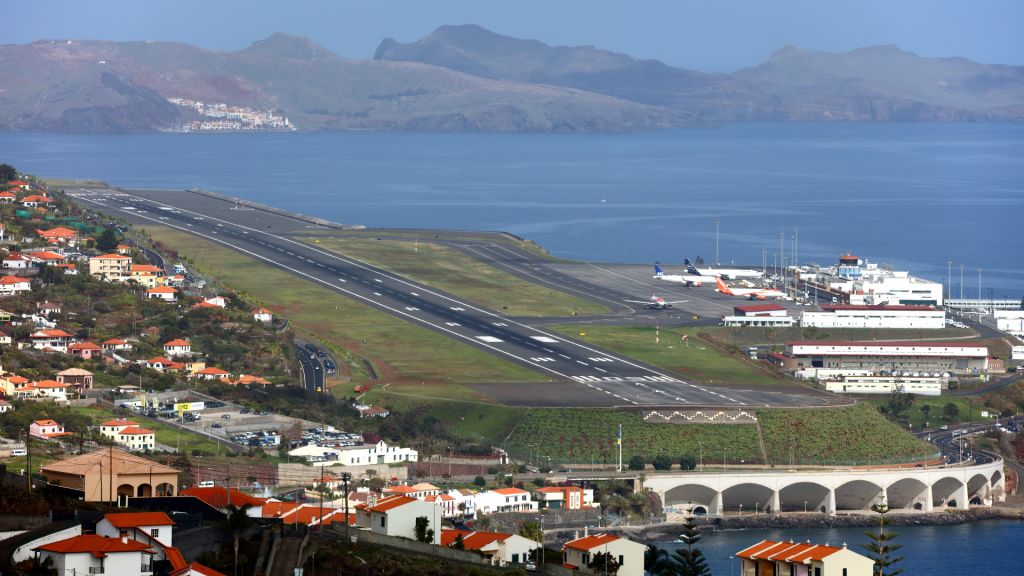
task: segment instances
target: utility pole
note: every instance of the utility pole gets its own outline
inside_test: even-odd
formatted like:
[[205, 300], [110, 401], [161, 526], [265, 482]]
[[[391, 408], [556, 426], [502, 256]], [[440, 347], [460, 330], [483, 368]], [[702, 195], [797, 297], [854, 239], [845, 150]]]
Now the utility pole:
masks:
[[108, 488], [109, 494], [109, 501], [114, 503], [113, 476], [113, 441], [111, 441], [109, 445], [109, 468], [108, 475], [109, 484]]
[[345, 496], [344, 507], [344, 521], [346, 538], [346, 542], [351, 542], [349, 534], [349, 504], [348, 500], [349, 496], [349, 483], [351, 479], [351, 473], [347, 472], [342, 472], [341, 477], [344, 487]]
[[952, 262], [947, 259], [947, 279], [946, 298], [950, 298], [952, 294], [951, 291], [951, 266]]
[[963, 276], [964, 270], [964, 266], [962, 263], [960, 266], [960, 285], [959, 289], [960, 295], [960, 299], [963, 299], [963, 289], [964, 287], [963, 282], [964, 284]]
[[719, 250], [719, 220], [715, 220], [716, 236], [716, 259], [715, 257], [716, 266], [720, 265]]
[[[324, 480], [324, 474], [325, 466], [321, 466], [321, 482], [319, 492], [320, 497], [319, 502], [319, 514], [318, 527], [321, 537], [323, 536], [323, 499], [325, 487]], [[345, 518], [346, 522], [347, 522], [347, 517]]]
[[622, 426], [623, 425], [619, 424], [618, 429], [617, 439], [618, 453], [618, 462], [617, 471], [620, 472], [622, 471]]
[[31, 428], [31, 424], [30, 422], [26, 430], [26, 452], [27, 460], [26, 483], [27, 481], [26, 489], [30, 494], [32, 490], [32, 484], [31, 480], [32, 474], [32, 466], [31, 433], [30, 435]]
[[982, 270], [980, 267], [978, 270], [978, 300], [982, 300], [981, 280], [981, 276]]

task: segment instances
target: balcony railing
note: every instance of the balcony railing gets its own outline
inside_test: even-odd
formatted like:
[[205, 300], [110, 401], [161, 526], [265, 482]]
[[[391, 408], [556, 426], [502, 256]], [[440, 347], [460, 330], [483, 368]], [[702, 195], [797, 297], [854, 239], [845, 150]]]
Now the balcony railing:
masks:
[[104, 567], [89, 567], [89, 574], [104, 574], [105, 572]]

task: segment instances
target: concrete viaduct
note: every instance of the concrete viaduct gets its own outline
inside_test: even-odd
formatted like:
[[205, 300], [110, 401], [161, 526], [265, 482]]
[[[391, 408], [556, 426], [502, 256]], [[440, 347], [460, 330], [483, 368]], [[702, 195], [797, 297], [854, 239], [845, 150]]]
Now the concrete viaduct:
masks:
[[892, 510], [902, 509], [929, 512], [947, 508], [966, 509], [971, 505], [990, 505], [1005, 498], [1005, 482], [1002, 459], [996, 458], [989, 463], [960, 466], [876, 470], [821, 470], [779, 471], [769, 470], [724, 472], [686, 472], [650, 475], [643, 485], [660, 496], [668, 515], [685, 514], [691, 507], [695, 514], [720, 515], [736, 512], [814, 512], [832, 514], [839, 512], [868, 510], [874, 504], [885, 501]]

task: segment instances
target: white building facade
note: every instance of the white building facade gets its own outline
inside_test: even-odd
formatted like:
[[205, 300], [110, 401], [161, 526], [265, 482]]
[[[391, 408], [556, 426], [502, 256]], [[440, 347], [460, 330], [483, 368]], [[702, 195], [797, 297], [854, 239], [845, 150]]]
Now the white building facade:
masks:
[[821, 312], [803, 312], [800, 326], [824, 328], [894, 328], [917, 329], [940, 329], [945, 327], [945, 311], [927, 306], [887, 305], [823, 305]]

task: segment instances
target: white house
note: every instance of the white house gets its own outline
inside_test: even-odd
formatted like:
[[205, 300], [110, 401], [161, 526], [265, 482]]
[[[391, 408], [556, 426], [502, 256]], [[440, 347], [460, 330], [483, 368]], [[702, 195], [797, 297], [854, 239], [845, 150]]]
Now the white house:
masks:
[[31, 291], [31, 283], [29, 279], [22, 278], [14, 276], [2, 276], [0, 279], [0, 296], [7, 296], [14, 295]]
[[23, 254], [18, 252], [12, 252], [3, 258], [2, 263], [2, 268], [15, 269], [23, 269], [31, 267], [31, 262], [29, 258]]
[[427, 528], [433, 531], [432, 543], [436, 545], [441, 543], [442, 521], [440, 508], [431, 503], [399, 495], [380, 500], [373, 506], [368, 509], [368, 521], [370, 530], [375, 533], [407, 538], [416, 541], [415, 527], [417, 518], [425, 517], [428, 523]]
[[111, 439], [118, 444], [134, 451], [155, 450], [155, 433], [151, 430], [139, 427], [137, 422], [125, 419], [115, 419], [104, 422], [99, 426], [101, 435]]
[[273, 321], [273, 316], [272, 312], [268, 309], [264, 307], [259, 307], [252, 311], [254, 321], [268, 323]]
[[119, 576], [150, 576], [153, 571], [153, 551], [149, 545], [126, 537], [116, 538], [107, 537], [96, 534], [84, 534], [33, 548], [41, 560], [52, 559], [54, 568], [57, 574], [115, 574]]
[[50, 439], [66, 435], [63, 425], [51, 419], [34, 420], [30, 425], [29, 435], [35, 437], [45, 439]]
[[506, 566], [510, 564], [524, 564], [530, 559], [531, 551], [542, 546], [538, 543], [516, 534], [491, 532], [478, 532], [466, 530], [455, 530], [447, 529], [442, 531], [441, 540], [442, 546], [451, 547], [461, 535], [462, 549], [478, 552], [489, 560], [490, 564], [498, 566]]
[[137, 512], [135, 513], [107, 513], [96, 525], [96, 534], [112, 538], [119, 538], [126, 537], [144, 543], [156, 543], [163, 547], [173, 547], [173, 528], [175, 524], [165, 512]]
[[190, 340], [185, 339], [174, 339], [163, 344], [163, 349], [166, 357], [170, 358], [191, 356], [192, 353]]
[[518, 488], [501, 488], [492, 490], [476, 493], [476, 513], [483, 515], [506, 512], [536, 512], [538, 508], [538, 503], [532, 500], [529, 492]]
[[608, 554], [619, 563], [618, 576], [644, 576], [644, 556], [648, 546], [623, 538], [607, 534], [594, 534], [575, 539], [564, 544], [562, 549], [564, 564], [577, 568], [585, 569], [597, 554]]
[[447, 494], [456, 499], [455, 505], [457, 510], [460, 510], [465, 517], [470, 518], [475, 517], [476, 511], [476, 492], [468, 489], [450, 489]]
[[41, 350], [48, 349], [61, 352], [65, 352], [68, 346], [74, 339], [73, 335], [59, 329], [43, 329], [33, 332], [29, 336], [32, 348]]
[[289, 455], [298, 457], [315, 458], [323, 457], [330, 464], [336, 462], [346, 466], [373, 464], [388, 464], [402, 462], [418, 462], [418, 453], [415, 449], [390, 446], [382, 440], [376, 444], [335, 448], [310, 445], [300, 447], [290, 451]]
[[803, 543], [768, 541], [764, 540], [735, 554], [741, 561], [740, 575], [745, 576], [756, 576], [760, 574], [790, 574], [802, 576], [871, 576], [874, 572], [874, 560], [851, 551], [844, 546], [840, 547], [813, 544], [808, 541]]
[[175, 302], [177, 299], [178, 290], [168, 286], [158, 286], [146, 290], [146, 297], [150, 299], [160, 299], [169, 302]]

